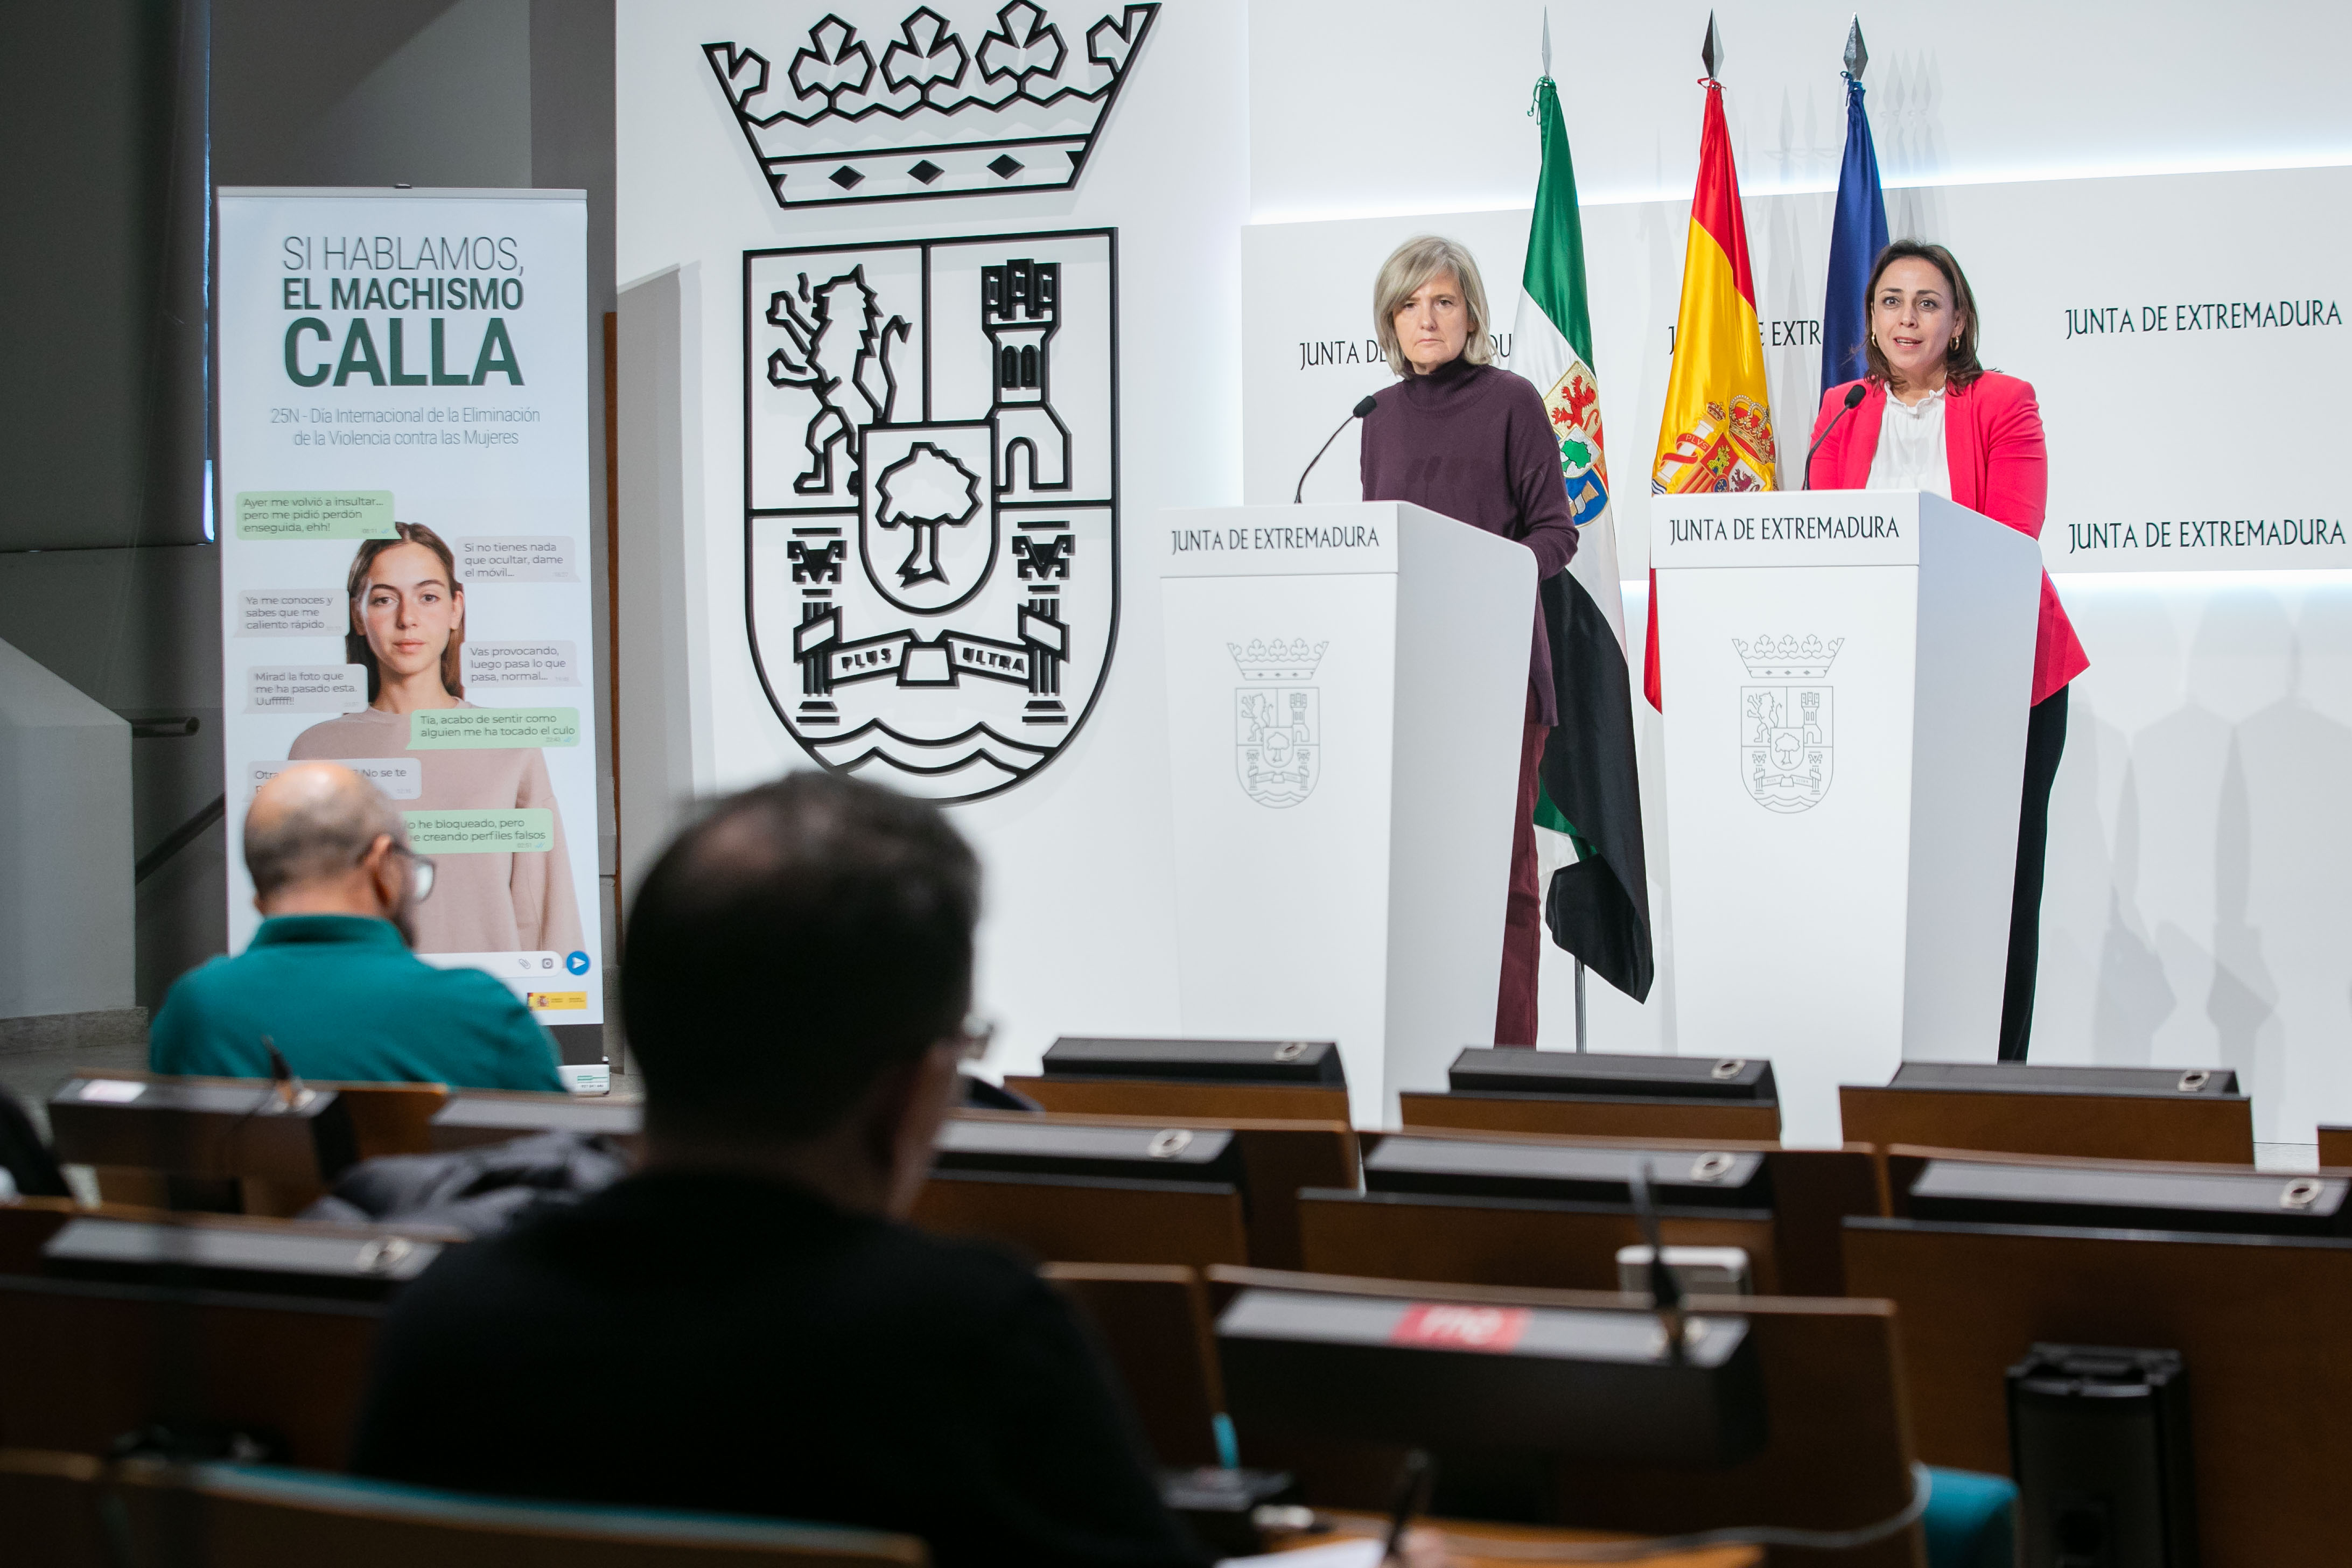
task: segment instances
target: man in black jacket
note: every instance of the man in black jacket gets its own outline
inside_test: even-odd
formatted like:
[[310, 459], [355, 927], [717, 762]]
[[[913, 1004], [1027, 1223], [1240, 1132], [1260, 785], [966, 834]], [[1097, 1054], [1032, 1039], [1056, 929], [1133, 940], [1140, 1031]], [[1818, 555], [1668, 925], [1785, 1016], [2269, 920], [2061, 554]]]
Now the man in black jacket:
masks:
[[491, 1494], [719, 1510], [861, 1525], [921, 1536], [938, 1563], [1197, 1564], [1205, 1559], [1160, 1502], [1133, 1424], [1069, 1307], [1027, 1268], [988, 1249], [937, 1240], [905, 1226], [965, 1055], [979, 867], [937, 809], [854, 781], [803, 772], [729, 800], [675, 841], [647, 878], [630, 914], [622, 980], [625, 1021], [646, 1081], [646, 1168], [597, 1195], [448, 1253], [400, 1299], [382, 1335], [354, 1456], [360, 1473]]

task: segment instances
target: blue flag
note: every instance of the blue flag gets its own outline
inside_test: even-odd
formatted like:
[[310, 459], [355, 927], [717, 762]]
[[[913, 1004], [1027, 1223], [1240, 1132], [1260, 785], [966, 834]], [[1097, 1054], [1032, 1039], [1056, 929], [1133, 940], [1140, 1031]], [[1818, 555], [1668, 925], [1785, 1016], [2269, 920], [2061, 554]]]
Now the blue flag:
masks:
[[1874, 147], [1864, 105], [1864, 88], [1855, 74], [1846, 75], [1848, 123], [1831, 240], [1823, 314], [1822, 390], [1860, 379], [1866, 374], [1867, 314], [1864, 297], [1873, 264], [1890, 238]]

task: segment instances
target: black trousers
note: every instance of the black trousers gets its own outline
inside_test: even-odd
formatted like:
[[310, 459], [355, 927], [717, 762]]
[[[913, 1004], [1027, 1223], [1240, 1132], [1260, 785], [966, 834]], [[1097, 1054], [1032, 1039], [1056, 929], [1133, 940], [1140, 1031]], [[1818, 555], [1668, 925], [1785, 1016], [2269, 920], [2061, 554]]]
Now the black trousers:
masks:
[[2006, 979], [1999, 1043], [1999, 1059], [2021, 1062], [2027, 1058], [2036, 988], [2050, 797], [2066, 737], [2068, 688], [2063, 687], [2030, 710], [2025, 755]]

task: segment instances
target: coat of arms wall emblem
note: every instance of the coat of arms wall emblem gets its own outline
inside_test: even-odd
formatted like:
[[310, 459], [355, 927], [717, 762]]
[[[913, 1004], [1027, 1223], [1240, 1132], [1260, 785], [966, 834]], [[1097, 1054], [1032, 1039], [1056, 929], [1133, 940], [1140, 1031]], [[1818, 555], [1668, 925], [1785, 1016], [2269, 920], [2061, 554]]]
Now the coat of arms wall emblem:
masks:
[[1739, 752], [1742, 782], [1749, 795], [1767, 810], [1785, 814], [1807, 811], [1825, 798], [1833, 776], [1834, 692], [1826, 679], [1844, 641], [1810, 636], [1732, 639], [1753, 683], [1741, 687]]
[[1244, 684], [1235, 691], [1235, 746], [1237, 776], [1245, 794], [1263, 807], [1284, 808], [1302, 802], [1313, 792], [1320, 773], [1324, 742], [1318, 688], [1309, 683], [1328, 644], [1277, 640], [1227, 646]]
[[1118, 601], [1115, 233], [1090, 230], [748, 252], [745, 257], [747, 563], [751, 647], [772, 704], [797, 741], [822, 764], [944, 802], [978, 798], [1017, 784], [1065, 746], [1090, 711], [1114, 647]]

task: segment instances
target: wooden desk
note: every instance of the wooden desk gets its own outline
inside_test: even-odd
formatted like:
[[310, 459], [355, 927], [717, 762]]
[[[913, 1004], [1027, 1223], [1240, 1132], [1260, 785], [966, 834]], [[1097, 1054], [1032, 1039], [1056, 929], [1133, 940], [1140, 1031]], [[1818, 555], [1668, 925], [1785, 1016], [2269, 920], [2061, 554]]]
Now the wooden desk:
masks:
[[1160, 1183], [1108, 1177], [1045, 1177], [1016, 1173], [934, 1172], [918, 1196], [910, 1222], [938, 1235], [982, 1237], [1012, 1247], [1041, 1261], [1181, 1265], [1193, 1268], [1242, 1263], [1248, 1257], [1241, 1194], [1228, 1184]]
[[1603, 1096], [1554, 1096], [1412, 1091], [1400, 1094], [1402, 1124], [1407, 1130], [1461, 1129], [1622, 1140], [1684, 1140], [1777, 1142], [1781, 1131], [1778, 1102]]
[[1185, 1118], [1207, 1118], [1224, 1125], [1232, 1119], [1350, 1122], [1349, 1095], [1344, 1089], [1313, 1085], [1230, 1083], [1165, 1079], [1087, 1079], [1042, 1076], [1004, 1078], [1003, 1088], [1027, 1096], [1051, 1112], [1139, 1117], [1174, 1124]]
[[[1594, 1530], [1655, 1535], [1737, 1525], [1762, 1524], [1827, 1530], [1857, 1528], [1899, 1513], [1912, 1498], [1913, 1446], [1893, 1308], [1884, 1301], [1757, 1297], [1709, 1300], [1704, 1309], [1745, 1316], [1761, 1357], [1769, 1430], [1763, 1453], [1719, 1470], [1578, 1462], [1559, 1474], [1563, 1520]], [[1243, 1430], [1238, 1434], [1244, 1463], [1297, 1472], [1313, 1505], [1334, 1509], [1384, 1510], [1402, 1453], [1374, 1445], [1316, 1444]], [[1220, 1308], [1243, 1289], [1294, 1289], [1421, 1300], [1628, 1310], [1622, 1297], [1592, 1293], [1416, 1284], [1216, 1268], [1206, 1276], [1213, 1304]], [[1851, 1568], [1923, 1568], [1924, 1539], [1916, 1524], [1899, 1536], [1837, 1557]], [[1788, 1555], [1790, 1563], [1828, 1560]]]
[[1933, 1148], [1897, 1144], [1880, 1147], [1873, 1151], [1887, 1196], [1881, 1217], [1911, 1218], [1910, 1190], [1927, 1163], [1939, 1159], [1974, 1163], [2199, 1174], [2224, 1171], [2236, 1175], [2247, 1173], [2247, 1164], [2191, 1162], [2105, 1159], [2025, 1154], [1971, 1149]]
[[[1775, 1142], [1568, 1136], [1502, 1132], [1435, 1126], [1408, 1129], [1486, 1141], [1556, 1143], [1597, 1147], [1671, 1150], [1694, 1155], [1713, 1151], [1761, 1153], [1774, 1195], [1769, 1262], [1775, 1290], [1790, 1295], [1837, 1296], [1845, 1294], [1841, 1226], [1844, 1216], [1884, 1215], [1880, 1172], [1874, 1150], [1853, 1142], [1834, 1150], [1784, 1149]], [[1567, 1279], [1486, 1279], [1468, 1282], [1540, 1284], [1548, 1288], [1614, 1289], [1613, 1271], [1603, 1284], [1592, 1274], [1593, 1284], [1570, 1284]], [[1669, 1235], [1670, 1244], [1688, 1239]], [[1767, 1265], [1759, 1263], [1759, 1279]]]
[[449, 1092], [441, 1084], [305, 1081], [304, 1088], [320, 1097], [308, 1117], [285, 1117], [266, 1109], [273, 1086], [269, 1079], [161, 1076], [115, 1068], [77, 1073], [71, 1082], [128, 1082], [151, 1086], [136, 1100], [116, 1102], [61, 1093], [51, 1098], [49, 1112], [60, 1162], [93, 1165], [108, 1201], [147, 1206], [289, 1215], [317, 1199], [349, 1163], [383, 1154], [422, 1152], [427, 1145], [423, 1130]]
[[1840, 1090], [1843, 1134], [1848, 1142], [2001, 1152], [2036, 1155], [2250, 1164], [2254, 1161], [2251, 1102], [2245, 1096], [2161, 1096], [1937, 1088], [1843, 1086]]
[[288, 1462], [316, 1468], [341, 1468], [365, 1383], [369, 1357], [383, 1308], [363, 1303], [203, 1291], [171, 1293], [142, 1286], [10, 1277], [0, 1280], [0, 1345], [8, 1346], [8, 1373], [0, 1378], [0, 1445], [102, 1455], [123, 1434], [157, 1423], [205, 1423], [257, 1433], [283, 1445]]
[[1220, 1461], [1213, 1424], [1223, 1403], [1206, 1293], [1197, 1270], [1171, 1266], [1046, 1263], [1039, 1273], [1074, 1300], [1094, 1327], [1127, 1391], [1153, 1455], [1161, 1466], [1179, 1468], [1217, 1465]]
[[2338, 1304], [2352, 1299], [2352, 1242], [1859, 1219], [1847, 1222], [1844, 1240], [1850, 1289], [1892, 1302], [1901, 1317], [1901, 1351], [1922, 1458], [1928, 1463], [2003, 1474], [2010, 1470], [2004, 1373], [2037, 1342], [2179, 1350], [2188, 1369], [2197, 1503], [2203, 1568], [2336, 1562], [2344, 1533], [2337, 1487], [2352, 1459], [2352, 1347], [2336, 1322]]
[[[1552, 1527], [1516, 1526], [1460, 1520], [1430, 1519], [1425, 1524], [1448, 1537], [1448, 1563], [1465, 1568], [1524, 1568], [1529, 1558], [1509, 1549], [1559, 1543], [1623, 1542], [1644, 1539], [1626, 1533]], [[1378, 1514], [1337, 1510], [1325, 1513], [1332, 1531], [1286, 1537], [1270, 1543], [1269, 1550], [1276, 1552], [1301, 1551], [1349, 1539], [1385, 1540], [1388, 1518]], [[1634, 1560], [1641, 1568], [1756, 1568], [1766, 1561], [1762, 1549], [1751, 1546], [1721, 1546], [1692, 1552], [1645, 1555]], [[1484, 1554], [1477, 1549], [1480, 1542], [1495, 1542], [1501, 1552]]]
[[1184, 1117], [1137, 1117], [1094, 1113], [1050, 1113], [1042, 1119], [1032, 1113], [972, 1110], [955, 1112], [961, 1119], [1088, 1125], [1230, 1131], [1239, 1147], [1246, 1185], [1247, 1262], [1258, 1267], [1294, 1268], [1301, 1266], [1297, 1194], [1305, 1187], [1355, 1189], [1360, 1183], [1360, 1147], [1358, 1133], [1344, 1121]]
[[2318, 1164], [2326, 1168], [2352, 1167], [2352, 1127], [2321, 1125], [2317, 1131]]

